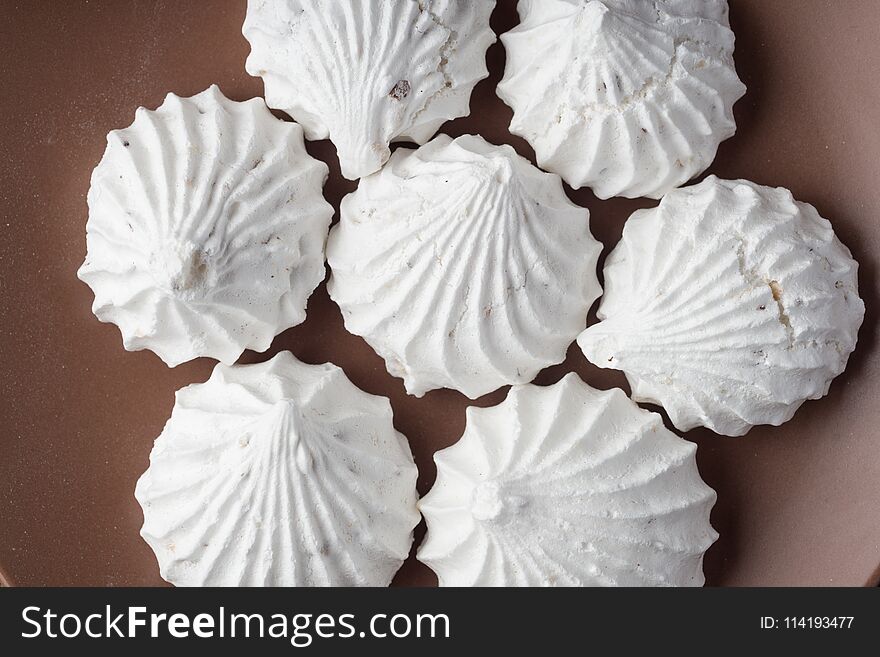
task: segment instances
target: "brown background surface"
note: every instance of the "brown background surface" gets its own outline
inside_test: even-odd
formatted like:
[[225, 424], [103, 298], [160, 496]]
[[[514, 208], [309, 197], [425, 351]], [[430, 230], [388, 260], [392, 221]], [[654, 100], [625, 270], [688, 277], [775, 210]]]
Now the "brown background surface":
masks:
[[[0, 144], [0, 578], [21, 585], [161, 585], [153, 554], [137, 534], [143, 518], [133, 496], [135, 481], [147, 465], [150, 448], [170, 412], [176, 388], [207, 379], [214, 362], [203, 359], [170, 370], [151, 352], [126, 353], [116, 327], [99, 323], [90, 313], [91, 293], [74, 275], [84, 256], [89, 175], [103, 153], [107, 131], [130, 124], [137, 106], [158, 107], [167, 91], [189, 96], [216, 82], [229, 97], [240, 100], [262, 94], [262, 82], [243, 71], [248, 45], [240, 33], [245, 1], [3, 2], [0, 29]], [[877, 343], [877, 264], [880, 251], [880, 3], [875, 0], [731, 0], [731, 21], [737, 37], [736, 66], [749, 91], [736, 107], [738, 135], [723, 144], [711, 172], [790, 188], [798, 199], [815, 204], [860, 261], [860, 287], [868, 309], [856, 353], [825, 399], [808, 403], [782, 428], [762, 427], [737, 440], [697, 430], [685, 436], [699, 443], [698, 460], [703, 477], [720, 495], [711, 520], [722, 536], [705, 557], [707, 582], [716, 585], [860, 585], [876, 583], [880, 561], [880, 355]], [[400, 381], [387, 375], [382, 362], [361, 339], [345, 333], [339, 312], [322, 285], [310, 299], [307, 322], [278, 336], [268, 354], [247, 353], [242, 360], [258, 361], [286, 348], [306, 362], [334, 361], [361, 389], [391, 397], [398, 429], [408, 436], [420, 470], [419, 489], [423, 494], [434, 480], [433, 452], [456, 441], [463, 428], [467, 399], [453, 391], [435, 391], [420, 399], [407, 397]], [[446, 124], [441, 131], [454, 135], [477, 131], [490, 141], [510, 143], [532, 160], [532, 149], [506, 131], [511, 111], [493, 95], [504, 65], [500, 41], [488, 51], [491, 76], [476, 86], [471, 116]], [[568, 191], [573, 201], [590, 208], [592, 229], [607, 251], [616, 243], [628, 213], [652, 201], [597, 201], [588, 190]], [[596, 387], [626, 386], [622, 374], [593, 368], [573, 346], [565, 363], [542, 372], [537, 382], [548, 385], [572, 369]], [[335, 205], [356, 186], [340, 178], [332, 144], [309, 143], [309, 151], [332, 166], [325, 196]], [[410, 558], [395, 580], [401, 584], [434, 584], [433, 573]], [[512, 0], [501, 0], [491, 23], [498, 34], [517, 23]], [[479, 399], [480, 406], [498, 403], [506, 389]]]

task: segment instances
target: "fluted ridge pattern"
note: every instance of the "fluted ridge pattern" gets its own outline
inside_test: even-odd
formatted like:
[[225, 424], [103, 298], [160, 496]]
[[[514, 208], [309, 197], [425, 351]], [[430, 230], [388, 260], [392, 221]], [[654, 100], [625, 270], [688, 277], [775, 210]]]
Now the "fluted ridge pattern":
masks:
[[717, 495], [701, 481], [694, 458], [696, 447], [665, 429], [658, 415], [638, 408], [619, 388], [601, 392], [588, 386], [572, 373], [548, 388], [531, 385], [514, 386], [504, 402], [492, 408], [468, 408], [466, 431], [457, 444], [436, 453], [437, 480], [419, 504], [429, 529], [417, 557], [431, 567], [445, 586], [702, 586], [702, 555], [717, 538], [708, 518]]
[[104, 157], [93, 172], [88, 197], [87, 256], [77, 275], [95, 292], [93, 311], [100, 320], [118, 325], [126, 350], [151, 349], [171, 366], [203, 355], [228, 363], [234, 362], [246, 348], [264, 351], [279, 332], [304, 321], [307, 298], [324, 277], [324, 246], [333, 211], [320, 192], [328, 174], [327, 166], [306, 154], [300, 126], [275, 119], [260, 98], [238, 103], [227, 98], [214, 86], [188, 99], [170, 94], [156, 111], [139, 108], [132, 126], [110, 132]]
[[710, 175], [703, 183], [670, 192], [655, 209], [636, 211], [626, 223], [621, 241], [605, 263], [605, 292], [597, 314], [602, 321], [590, 327], [577, 339], [587, 358], [600, 367], [623, 370], [631, 385], [634, 399], [663, 405], [677, 429], [686, 430], [702, 425], [724, 435], [741, 435], [757, 424], [777, 425], [789, 420], [803, 401], [827, 395], [831, 380], [844, 370], [864, 315], [864, 305], [858, 294], [857, 263], [813, 206], [796, 201], [787, 189], [765, 187], [746, 181], [724, 181]]
[[247, 72], [263, 78], [268, 105], [283, 110], [304, 126], [307, 139], [330, 139], [336, 145], [343, 175], [353, 180], [377, 171], [390, 156], [389, 144], [394, 141], [426, 142], [446, 120], [469, 114], [469, 97], [475, 84], [488, 75], [484, 52], [496, 39], [488, 24], [495, 0], [265, 0], [249, 0], [243, 31], [252, 48], [246, 64]]
[[527, 140], [535, 150], [539, 167], [557, 173], [574, 188], [589, 186], [600, 199], [615, 196], [658, 198], [702, 171], [713, 161], [719, 143], [736, 132], [732, 106], [746, 91], [736, 74], [733, 61], [734, 37], [728, 25], [726, 0], [654, 0], [545, 0], [541, 2], [520, 1], [521, 24], [501, 36], [507, 52], [506, 72], [497, 89], [499, 97], [515, 111], [509, 130]]
[[155, 444], [148, 469], [137, 483], [136, 496], [144, 511], [142, 535], [156, 553], [163, 578], [180, 586], [386, 586], [409, 553], [413, 528], [418, 521], [415, 466], [406, 439], [393, 428], [389, 400], [359, 391], [336, 365], [305, 365], [285, 351], [264, 364], [240, 366], [217, 366], [208, 382], [180, 389], [172, 415]]
[[530, 381], [540, 369], [563, 360], [568, 347], [585, 325], [588, 308], [601, 292], [595, 273], [600, 246], [589, 233], [589, 212], [568, 201], [557, 176], [541, 172], [507, 146], [493, 146], [479, 137], [466, 136], [453, 140], [443, 134], [416, 151], [399, 149], [383, 171], [362, 180], [357, 191], [343, 199], [340, 222], [328, 239], [329, 293], [341, 308], [347, 330], [363, 337], [385, 360], [389, 373], [403, 378], [408, 392], [417, 396], [440, 386], [458, 390], [473, 399], [506, 384]]

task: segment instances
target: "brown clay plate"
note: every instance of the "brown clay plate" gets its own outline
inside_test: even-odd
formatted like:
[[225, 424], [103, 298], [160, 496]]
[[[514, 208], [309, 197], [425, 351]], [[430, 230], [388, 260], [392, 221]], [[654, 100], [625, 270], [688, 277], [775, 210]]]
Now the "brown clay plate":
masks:
[[[158, 107], [167, 91], [189, 96], [216, 82], [234, 100], [262, 95], [262, 83], [243, 71], [248, 46], [241, 34], [245, 0], [56, 2], [7, 3], [0, 31], [2, 156], [0, 160], [0, 491], [0, 579], [19, 585], [162, 585], [154, 557], [138, 533], [143, 518], [133, 495], [135, 481], [147, 466], [149, 450], [171, 410], [175, 389], [207, 379], [214, 363], [204, 358], [170, 370], [151, 352], [125, 353], [116, 327], [99, 323], [90, 313], [92, 294], [74, 275], [85, 252], [86, 195], [91, 170], [101, 158], [107, 131], [130, 124], [137, 106]], [[860, 287], [868, 309], [857, 350], [825, 399], [807, 403], [781, 428], [759, 427], [738, 440], [697, 430], [686, 435], [699, 444], [698, 462], [705, 480], [719, 492], [711, 521], [722, 536], [705, 557], [706, 582], [715, 585], [864, 585], [877, 582], [880, 559], [880, 353], [877, 342], [877, 269], [880, 256], [880, 3], [875, 1], [731, 0], [731, 22], [737, 36], [736, 63], [749, 92], [736, 106], [737, 135], [722, 145], [711, 173], [791, 188], [797, 198], [819, 207], [860, 263]], [[321, 286], [310, 299], [307, 322], [280, 335], [266, 354], [246, 353], [242, 361], [260, 361], [285, 348], [307, 362], [335, 362], [362, 390], [391, 397], [396, 427], [408, 436], [420, 471], [419, 491], [426, 492], [434, 479], [433, 452], [459, 439], [469, 400], [450, 390], [412, 399], [363, 340], [345, 332], [339, 311]], [[453, 136], [475, 132], [496, 143], [509, 143], [531, 160], [532, 149], [506, 131], [511, 112], [493, 93], [504, 66], [504, 50], [498, 42], [487, 53], [491, 74], [474, 91], [471, 116], [446, 124], [441, 130]], [[592, 231], [609, 252], [631, 211], [652, 201], [597, 201], [588, 190], [567, 191], [573, 200], [591, 210]], [[565, 363], [542, 372], [537, 383], [550, 384], [572, 369], [595, 387], [627, 386], [621, 374], [592, 367], [573, 346]], [[307, 148], [332, 167], [325, 194], [334, 206], [356, 186], [340, 177], [332, 144], [318, 141]], [[434, 585], [433, 573], [411, 558], [394, 580], [401, 585]], [[517, 23], [513, 0], [500, 0], [491, 24], [499, 34]], [[507, 393], [504, 389], [478, 400], [479, 405], [497, 404]]]

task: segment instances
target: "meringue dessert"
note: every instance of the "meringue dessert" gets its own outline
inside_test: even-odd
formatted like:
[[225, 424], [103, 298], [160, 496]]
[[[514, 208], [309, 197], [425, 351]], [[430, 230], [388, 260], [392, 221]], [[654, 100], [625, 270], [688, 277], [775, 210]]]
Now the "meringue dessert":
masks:
[[492, 408], [468, 407], [466, 428], [460, 442], [436, 453], [437, 477], [432, 490], [418, 503], [429, 529], [417, 556], [437, 573], [441, 586], [702, 586], [702, 555], [718, 537], [708, 519], [717, 495], [700, 479], [695, 460], [696, 446], [665, 429], [659, 415], [639, 408], [618, 388], [605, 391], [593, 389], [571, 372], [553, 386], [515, 385], [504, 402]]
[[341, 309], [347, 330], [364, 338], [385, 361], [390, 374], [403, 378], [408, 393], [419, 397], [433, 388], [453, 388], [473, 399], [507, 384], [529, 382], [543, 367], [563, 361], [568, 347], [585, 326], [588, 309], [601, 292], [595, 271], [601, 246], [589, 232], [589, 211], [570, 203], [557, 176], [541, 172], [508, 146], [493, 146], [478, 136], [449, 137], [442, 134], [417, 150], [398, 149], [383, 170], [362, 180], [357, 190], [343, 199], [339, 224], [331, 232], [326, 250], [332, 274], [327, 289]]
[[684, 431], [703, 425], [723, 435], [737, 436], [760, 424], [778, 425], [790, 419], [802, 402], [827, 395], [831, 380], [844, 370], [864, 315], [864, 305], [858, 294], [856, 261], [812, 205], [795, 201], [788, 189], [764, 187], [745, 180], [727, 181], [711, 176], [699, 184], [670, 192], [656, 208], [636, 211], [626, 223], [620, 243], [607, 258], [604, 272], [606, 290], [597, 313], [601, 321], [584, 331], [577, 340], [589, 360], [599, 367], [622, 370], [630, 383], [634, 400], [663, 405], [677, 429]]
[[284, 351], [267, 362], [254, 365], [217, 365], [208, 381], [178, 390], [172, 415], [152, 449], [149, 468], [138, 481], [135, 495], [145, 514], [141, 534], [156, 554], [163, 579], [180, 586], [387, 586], [410, 551], [413, 529], [420, 519], [416, 506], [416, 469], [406, 438], [393, 429], [389, 399], [371, 395], [356, 388], [335, 364], [306, 365]]
[[352, 181], [379, 170], [390, 156], [389, 144], [394, 141], [411, 141], [422, 144], [431, 138], [445, 121], [469, 114], [470, 93], [477, 82], [487, 77], [485, 51], [496, 39], [488, 24], [495, 0], [249, 0], [242, 32], [252, 47], [245, 66], [249, 74], [263, 78], [268, 106], [285, 111], [303, 126], [307, 140], [330, 139], [337, 148], [342, 174]]
[[188, 99], [170, 93], [156, 111], [139, 108], [131, 127], [110, 132], [103, 158], [92, 174], [88, 196], [87, 255], [78, 275], [95, 293], [93, 312], [102, 321], [117, 324], [127, 350], [151, 349], [171, 367], [200, 356], [211, 357], [232, 364], [245, 349], [266, 350], [276, 334], [305, 320], [306, 300], [324, 277], [324, 246], [333, 210], [321, 194], [329, 167], [306, 153], [300, 126], [274, 118], [260, 98], [237, 103], [226, 98], [215, 85]]
[[735, 134], [732, 106], [746, 92], [733, 67], [734, 34], [729, 28], [727, 0], [672, 0], [661, 2], [634, 0], [546, 0], [518, 2], [521, 24], [501, 36], [507, 55], [505, 74], [497, 89], [498, 96], [515, 111], [509, 131], [526, 139], [535, 151], [539, 167], [559, 174], [573, 188], [588, 186], [601, 199], [617, 196], [658, 198], [706, 169], [713, 162], [719, 143]]

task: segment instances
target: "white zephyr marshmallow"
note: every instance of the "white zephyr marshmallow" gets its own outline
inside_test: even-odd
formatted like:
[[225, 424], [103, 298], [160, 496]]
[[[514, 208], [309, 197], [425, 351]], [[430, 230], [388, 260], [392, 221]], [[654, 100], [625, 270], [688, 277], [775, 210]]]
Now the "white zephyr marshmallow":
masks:
[[557, 176], [541, 172], [508, 146], [495, 146], [476, 136], [450, 137], [442, 135], [417, 150], [398, 149], [386, 167], [361, 181], [357, 190], [342, 201], [340, 223], [331, 231], [327, 251], [332, 274], [327, 289], [340, 306], [347, 330], [364, 338], [386, 362], [389, 373], [403, 378], [407, 391], [417, 397], [434, 388], [453, 388], [473, 399], [507, 384], [530, 382], [541, 368], [563, 361], [568, 347], [585, 326], [588, 309], [601, 292], [595, 271], [601, 246], [589, 232], [589, 211], [570, 203]]
[[599, 321], [577, 339], [587, 358], [599, 367], [622, 370], [631, 384], [634, 400], [662, 404], [676, 427], [684, 431], [703, 425], [722, 435], [744, 435], [754, 424], [778, 425], [790, 419], [803, 401], [827, 395], [831, 380], [844, 370], [864, 316], [864, 305], [858, 294], [856, 261], [812, 205], [795, 201], [788, 189], [764, 187], [747, 181], [727, 181], [711, 176], [699, 184], [670, 192], [656, 208], [634, 212], [624, 227], [622, 240], [607, 258], [604, 271], [606, 291], [598, 311]]
[[657, 198], [706, 169], [714, 159], [719, 143], [736, 132], [731, 106], [746, 92], [736, 73], [733, 60], [734, 36], [729, 28], [727, 0], [519, 0], [520, 25], [501, 36], [507, 55], [506, 73], [497, 88], [498, 96], [514, 110], [510, 131], [525, 138], [534, 148], [539, 166], [560, 175], [574, 188], [589, 186], [600, 199], [616, 196]]
[[436, 453], [437, 478], [432, 490], [418, 503], [429, 529], [417, 557], [436, 571], [441, 586], [701, 586], [703, 554], [718, 537], [708, 519], [717, 495], [700, 479], [695, 460], [696, 445], [678, 437], [663, 426], [660, 416], [637, 407], [619, 388], [599, 392], [585, 384], [573, 373], [547, 388], [533, 385], [514, 386], [504, 402], [492, 408], [468, 408], [466, 430], [457, 444]]
[[209, 356], [230, 364], [247, 348], [264, 352], [278, 333], [304, 321], [307, 298], [324, 277], [324, 247], [333, 211], [321, 194], [329, 167], [306, 154], [300, 126], [276, 119], [260, 98], [238, 103], [227, 98], [214, 86], [188, 99], [170, 94], [156, 111], [139, 108], [132, 126], [109, 133], [104, 157], [93, 172], [88, 197], [87, 256], [77, 275], [96, 293], [92, 312], [102, 321], [118, 325], [126, 350], [152, 349], [171, 367], [200, 356]]
[[263, 78], [268, 106], [283, 110], [303, 126], [307, 140], [330, 139], [337, 149], [343, 176], [354, 180], [379, 170], [390, 156], [389, 144], [394, 141], [413, 141], [421, 145], [431, 138], [445, 121], [468, 114], [470, 94], [476, 83], [488, 75], [484, 54], [496, 38], [488, 24], [495, 0], [249, 0], [242, 32], [252, 47], [245, 66], [249, 74]]
[[419, 522], [416, 487], [417, 471], [406, 439], [393, 428], [390, 401], [358, 390], [338, 367], [331, 364], [306, 365], [284, 351], [267, 362], [254, 365], [218, 365], [207, 382], [180, 389], [172, 414], [151, 453], [149, 468], [138, 481], [135, 494], [145, 514], [141, 534], [156, 554], [163, 579], [182, 586], [387, 586], [410, 551], [413, 527]]

